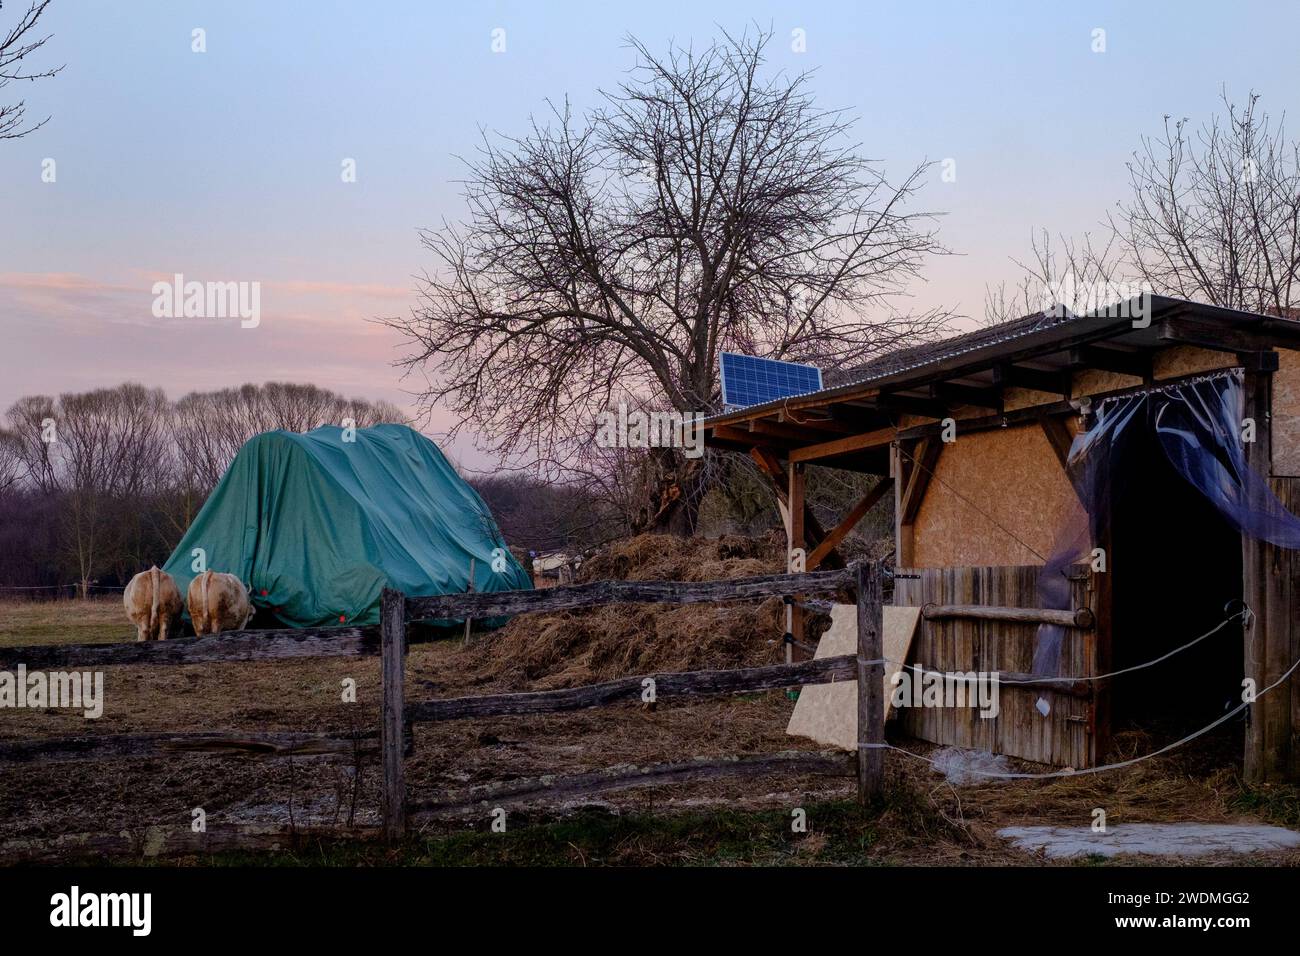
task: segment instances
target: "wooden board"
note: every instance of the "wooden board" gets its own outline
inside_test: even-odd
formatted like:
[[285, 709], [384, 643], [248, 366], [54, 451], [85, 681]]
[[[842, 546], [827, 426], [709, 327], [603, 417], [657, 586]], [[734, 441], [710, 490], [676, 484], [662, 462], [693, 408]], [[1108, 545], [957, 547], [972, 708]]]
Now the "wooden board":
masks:
[[[807, 737], [822, 744], [849, 750], [857, 748], [857, 683], [855, 679], [825, 684], [804, 686], [786, 730], [789, 735]], [[891, 662], [905, 662], [920, 618], [920, 607], [898, 607], [885, 605], [884, 610], [883, 656]], [[838, 604], [833, 607], [831, 628], [823, 634], [814, 659], [857, 653], [856, 606]], [[889, 716], [892, 677], [902, 663], [890, 663], [885, 668], [885, 718]]]
[[912, 532], [912, 566], [932, 568], [1041, 563], [1053, 552], [1057, 529], [1067, 526], [1078, 507], [1078, 499], [1047, 437], [1037, 422], [1013, 427], [964, 435], [958, 425], [956, 440], [944, 448], [915, 519]]

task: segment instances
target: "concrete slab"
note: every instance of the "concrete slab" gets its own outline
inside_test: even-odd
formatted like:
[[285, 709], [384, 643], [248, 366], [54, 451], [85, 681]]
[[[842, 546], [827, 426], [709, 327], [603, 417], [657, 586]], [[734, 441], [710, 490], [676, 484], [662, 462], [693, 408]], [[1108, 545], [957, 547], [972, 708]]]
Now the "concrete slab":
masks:
[[1182, 824], [1122, 824], [1109, 826], [1104, 833], [1095, 832], [1089, 827], [1061, 827], [1039, 826], [1005, 828], [997, 831], [999, 836], [1010, 840], [1020, 849], [1043, 852], [1052, 859], [1094, 855], [1110, 857], [1126, 854], [1191, 857], [1223, 852], [1246, 853], [1300, 848], [1300, 833], [1274, 825]]

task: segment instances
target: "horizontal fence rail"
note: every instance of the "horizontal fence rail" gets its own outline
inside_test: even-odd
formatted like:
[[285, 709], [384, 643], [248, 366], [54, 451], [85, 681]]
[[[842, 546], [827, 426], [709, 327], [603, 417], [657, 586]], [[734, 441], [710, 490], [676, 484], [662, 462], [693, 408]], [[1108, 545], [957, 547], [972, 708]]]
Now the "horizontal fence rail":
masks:
[[653, 681], [654, 700], [668, 702], [683, 698], [755, 691], [856, 679], [856, 655], [845, 655], [795, 663], [736, 669], [638, 675], [599, 684], [556, 690], [420, 701], [407, 704], [406, 719], [414, 723], [479, 717], [541, 714], [597, 707], [621, 702], [642, 700], [647, 690], [647, 681]]
[[405, 610], [407, 621], [493, 617], [545, 611], [568, 610], [601, 605], [631, 603], [723, 603], [797, 594], [829, 594], [851, 588], [854, 580], [852, 570], [848, 568], [797, 574], [785, 574], [706, 582], [638, 581], [604, 581], [581, 585], [569, 585], [537, 590], [462, 593], [425, 597], [406, 597]]
[[377, 626], [341, 627], [229, 631], [214, 635], [128, 643], [41, 645], [0, 647], [0, 669], [12, 670], [21, 663], [30, 670], [38, 668], [60, 669], [123, 665], [177, 665], [319, 657], [333, 657], [377, 654], [379, 650], [379, 630]]
[[1040, 623], [1078, 629], [1092, 629], [1095, 625], [1095, 617], [1091, 609], [1085, 607], [1071, 610], [991, 606], [985, 605], [925, 605], [922, 609], [923, 616], [928, 620], [959, 618], [977, 619], [1013, 623]]
[[566, 798], [647, 786], [664, 786], [732, 776], [754, 776], [775, 773], [851, 776], [856, 773], [857, 761], [853, 754], [826, 752], [787, 752], [766, 755], [704, 759], [639, 767], [617, 766], [587, 773], [564, 776], [549, 776], [500, 784], [487, 784], [412, 804], [413, 816], [437, 816], [485, 804], [492, 806], [529, 801], [542, 797], [549, 799]]

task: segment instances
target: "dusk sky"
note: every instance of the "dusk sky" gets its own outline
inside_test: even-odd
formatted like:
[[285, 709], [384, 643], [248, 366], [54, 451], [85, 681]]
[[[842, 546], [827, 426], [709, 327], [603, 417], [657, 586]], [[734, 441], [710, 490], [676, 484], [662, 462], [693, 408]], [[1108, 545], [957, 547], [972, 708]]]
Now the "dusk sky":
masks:
[[[0, 143], [0, 411], [24, 393], [52, 394], [133, 380], [163, 387], [169, 395], [269, 379], [311, 382], [348, 394], [411, 405], [407, 392], [420, 386], [390, 365], [401, 354], [397, 335], [366, 320], [405, 313], [414, 302], [415, 276], [433, 264], [416, 231], [463, 215], [457, 180], [481, 130], [519, 133], [550, 96], [586, 109], [634, 63], [622, 39], [632, 33], [656, 50], [756, 24], [774, 29], [770, 68], [817, 71], [813, 84], [821, 105], [853, 110], [863, 153], [900, 175], [922, 160], [956, 160], [957, 181], [945, 184], [937, 167], [916, 205], [943, 212], [939, 238], [958, 255], [934, 262], [913, 292], [917, 306], [943, 306], [979, 318], [986, 284], [1015, 279], [1036, 227], [1079, 237], [1127, 193], [1125, 161], [1143, 134], [1159, 133], [1165, 113], [1202, 122], [1217, 108], [1222, 87], [1238, 102], [1253, 88], [1274, 118], [1298, 106], [1300, 4], [1286, 3], [808, 3], [496, 3], [164, 2], [55, 0], [42, 23], [53, 38], [28, 68], [67, 65], [57, 77], [0, 91], [50, 123], [24, 139]], [[261, 325], [152, 316], [152, 283], [175, 273], [196, 281], [261, 282]], [[0, 30], [8, 30], [27, 0], [4, 0]], [[474, 465], [483, 461], [462, 441], [448, 451]], [[193, 29], [206, 30], [206, 53], [191, 52]], [[790, 50], [795, 28], [806, 31], [807, 52]], [[356, 160], [357, 182], [342, 182], [342, 162]], [[492, 51], [492, 30], [505, 30], [506, 52]], [[1096, 28], [1106, 30], [1106, 52], [1091, 50]], [[41, 181], [46, 159], [55, 160], [56, 181]], [[425, 428], [434, 438], [448, 420], [443, 415]]]

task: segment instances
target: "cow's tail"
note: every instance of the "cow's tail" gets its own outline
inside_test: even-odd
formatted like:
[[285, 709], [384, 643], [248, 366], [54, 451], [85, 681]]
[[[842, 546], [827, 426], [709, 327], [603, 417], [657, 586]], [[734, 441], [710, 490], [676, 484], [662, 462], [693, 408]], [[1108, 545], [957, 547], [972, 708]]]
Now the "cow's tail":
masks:
[[209, 603], [209, 583], [213, 573], [210, 568], [202, 574], [201, 591], [201, 604], [204, 614], [210, 625], [212, 615]]
[[150, 575], [152, 595], [149, 622], [149, 634], [151, 640], [156, 632], [158, 616], [160, 583], [159, 574], [159, 568], [155, 565], [150, 568]]

